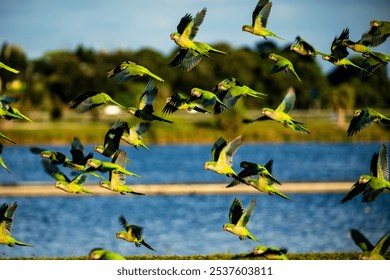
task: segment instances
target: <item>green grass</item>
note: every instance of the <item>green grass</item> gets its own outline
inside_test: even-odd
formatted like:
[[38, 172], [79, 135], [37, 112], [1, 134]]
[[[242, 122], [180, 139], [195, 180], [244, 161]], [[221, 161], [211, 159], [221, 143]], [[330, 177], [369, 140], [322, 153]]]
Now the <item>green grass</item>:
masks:
[[[210, 255], [203, 255], [181, 256], [157, 256], [153, 255], [131, 256], [124, 256], [129, 260], [247, 260], [245, 259], [265, 260], [265, 258], [256, 256], [252, 256], [248, 254], [212, 254]], [[298, 254], [294, 253], [288, 253], [287, 256], [290, 260], [358, 260], [360, 253], [356, 252], [339, 252], [335, 253], [302, 253]], [[0, 260], [10, 259], [15, 260], [87, 260], [87, 256], [76, 256], [72, 257], [55, 257], [51, 258], [41, 257], [30, 257], [8, 258], [2, 257]], [[390, 253], [388, 252], [386, 256], [388, 260], [390, 257]]]
[[[390, 129], [374, 123], [352, 137], [347, 137], [346, 131], [348, 123], [341, 127], [337, 125], [331, 112], [321, 112], [299, 111], [294, 113], [293, 117], [306, 124], [311, 133], [308, 135], [296, 133], [273, 121], [256, 122], [251, 124], [243, 124], [238, 120], [233, 120], [236, 124], [231, 128], [221, 129], [216, 126], [215, 118], [223, 118], [222, 114], [218, 116], [197, 114], [190, 114], [179, 110], [172, 115], [165, 117], [175, 122], [171, 124], [154, 122], [150, 130], [144, 136], [144, 141], [147, 145], [154, 144], [180, 143], [187, 144], [213, 143], [219, 137], [233, 138], [240, 134], [244, 134], [246, 143], [253, 142], [273, 143], [294, 142], [387, 142], [390, 137]], [[38, 119], [31, 123], [21, 121], [5, 122], [0, 122], [0, 131], [12, 139], [18, 144], [30, 145], [35, 144], [44, 144], [65, 145], [70, 143], [74, 136], [78, 136], [84, 144], [95, 144], [103, 142], [105, 134], [113, 122], [119, 118], [125, 121], [135, 120], [127, 114], [114, 117], [100, 117], [98, 121], [91, 115], [69, 113], [62, 121], [52, 122], [42, 119]], [[248, 117], [256, 117], [259, 113], [248, 113]], [[351, 116], [347, 115], [346, 122], [350, 120]]]

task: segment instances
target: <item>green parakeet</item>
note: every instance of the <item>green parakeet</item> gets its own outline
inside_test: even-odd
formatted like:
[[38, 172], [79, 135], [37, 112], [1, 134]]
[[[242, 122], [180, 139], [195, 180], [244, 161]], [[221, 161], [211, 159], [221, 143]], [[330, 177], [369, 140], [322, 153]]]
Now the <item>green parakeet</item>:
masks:
[[345, 196], [341, 201], [341, 203], [347, 202], [355, 197], [361, 193], [363, 197], [361, 202], [373, 202], [378, 196], [384, 192], [389, 192], [390, 190], [389, 174], [388, 155], [387, 145], [383, 144], [380, 149], [379, 153], [374, 153], [371, 160], [370, 167], [370, 175], [361, 175]]
[[94, 248], [89, 252], [88, 257], [89, 260], [126, 260], [126, 258], [119, 254], [115, 252], [109, 251], [102, 248]]
[[267, 25], [268, 17], [269, 17], [272, 6], [272, 2], [269, 2], [269, 0], [259, 0], [252, 14], [252, 24], [250, 25], [246, 25], [242, 26], [242, 31], [245, 31], [250, 33], [256, 35], [264, 37], [264, 39], [267, 39], [267, 37], [274, 37], [282, 40], [286, 40], [269, 31], [271, 30], [266, 29]]
[[[86, 170], [89, 171], [99, 171], [104, 173], [113, 171], [125, 174], [131, 176], [140, 177], [140, 176], [129, 171], [117, 164], [112, 162], [103, 161], [93, 158], [89, 158], [86, 165], [90, 167]], [[126, 158], [126, 152], [123, 150], [119, 149], [116, 156], [121, 160], [125, 160]]]
[[[120, 147], [120, 141], [123, 134], [126, 128], [120, 120], [117, 120], [110, 128], [106, 133], [104, 139], [104, 144], [102, 145], [96, 145], [93, 150], [101, 154], [106, 157], [113, 158], [118, 151]], [[127, 161], [130, 162], [129, 158]]]
[[5, 169], [11, 174], [11, 172], [4, 162], [1, 155], [3, 151], [3, 146], [0, 142], [0, 165]]
[[278, 72], [283, 71], [286, 73], [292, 72], [299, 81], [302, 82], [300, 78], [296, 72], [293, 65], [291, 61], [286, 58], [282, 56], [271, 53], [268, 57], [268, 59], [274, 61], [274, 65], [271, 69], [270, 74], [273, 74]]
[[362, 35], [361, 41], [368, 46], [376, 47], [385, 42], [386, 40], [390, 35], [390, 21], [372, 20], [370, 22], [370, 29]]
[[297, 36], [295, 42], [295, 43], [290, 46], [290, 50], [294, 51], [300, 54], [300, 55], [307, 56], [323, 55], [323, 53], [315, 49], [312, 45], [307, 42], [302, 38], [299, 36]]
[[110, 103], [118, 106], [123, 109], [127, 109], [125, 107], [114, 100], [106, 93], [97, 91], [85, 91], [75, 98], [68, 103], [68, 107], [72, 110], [74, 110], [80, 113], [84, 113], [98, 107], [102, 105], [108, 104]]
[[286, 248], [269, 247], [267, 246], [259, 245], [254, 248], [252, 253], [249, 255], [251, 256], [253, 255], [265, 258], [267, 260], [288, 260], [287, 255], [286, 257], [287, 252]]
[[276, 121], [283, 124], [287, 128], [291, 129], [295, 132], [299, 132], [307, 134], [311, 133], [306, 128], [305, 123], [295, 121], [288, 113], [293, 109], [296, 97], [294, 87], [289, 87], [286, 94], [284, 98], [277, 108], [274, 110], [270, 108], [263, 108], [261, 112], [262, 116], [254, 120], [246, 119], [243, 120], [244, 123], [249, 123], [257, 121], [272, 120]]
[[238, 198], [234, 198], [231, 204], [229, 211], [229, 223], [223, 224], [223, 230], [227, 231], [233, 234], [238, 235], [240, 240], [244, 241], [247, 237], [252, 240], [261, 242], [249, 232], [247, 228], [247, 225], [250, 219], [256, 203], [256, 200], [253, 199], [248, 207], [244, 210], [242, 203]]
[[170, 39], [174, 41], [180, 48], [178, 52], [171, 61], [168, 65], [171, 67], [177, 67], [184, 71], [189, 71], [195, 67], [199, 63], [203, 57], [211, 58], [208, 53], [217, 53], [225, 55], [227, 54], [226, 52], [216, 49], [209, 45], [203, 42], [197, 42], [193, 40], [197, 33], [199, 28], [203, 21], [206, 14], [207, 9], [204, 8], [196, 14], [194, 18], [188, 13], [183, 17], [181, 19], [177, 27], [177, 31], [170, 33]]
[[142, 94], [139, 99], [138, 106], [139, 107], [129, 107], [127, 111], [129, 113], [142, 120], [149, 121], [160, 121], [169, 123], [173, 123], [172, 121], [164, 119], [153, 114], [154, 112], [153, 104], [158, 92], [158, 88], [154, 85], [153, 81], [150, 79], [145, 88]]
[[2, 97], [0, 99], [0, 117], [1, 117], [8, 120], [11, 119], [22, 119], [26, 120], [30, 122], [34, 122], [32, 120], [20, 112], [16, 107], [12, 106], [11, 105], [11, 104], [14, 100], [14, 98]]
[[207, 108], [207, 107], [214, 106], [217, 102], [221, 106], [228, 110], [229, 108], [228, 106], [221, 101], [215, 93], [211, 91], [205, 90], [198, 88], [192, 88], [191, 91], [191, 96], [192, 96], [194, 100], [200, 99], [203, 106]]
[[244, 183], [247, 183], [242, 180], [232, 168], [232, 164], [233, 156], [241, 145], [242, 145], [244, 137], [240, 135], [227, 144], [226, 140], [221, 136], [214, 144], [211, 151], [212, 160], [205, 162], [204, 167], [205, 170], [211, 170], [219, 174], [222, 174], [235, 179]]
[[47, 150], [34, 146], [32, 147], [30, 147], [30, 151], [35, 154], [39, 154], [41, 158], [42, 158], [50, 160], [51, 164], [57, 165], [58, 164], [64, 164], [64, 162], [71, 161], [71, 159], [69, 158], [64, 154], [60, 152], [55, 151]]
[[218, 114], [226, 110], [226, 108], [232, 108], [242, 96], [249, 96], [257, 98], [262, 98], [268, 95], [258, 92], [245, 85], [241, 84], [236, 78], [232, 77], [231, 78], [227, 78], [218, 83], [216, 87], [216, 95], [223, 103], [217, 102], [214, 107], [214, 114]]
[[108, 78], [112, 79], [115, 83], [120, 83], [140, 77], [145, 76], [145, 75], [155, 79], [159, 81], [163, 81], [165, 80], [161, 78], [153, 73], [145, 67], [137, 64], [135, 62], [129, 61], [123, 61], [113, 69], [112, 70], [108, 72]]
[[2, 69], [2, 68], [13, 73], [18, 74], [20, 71], [13, 68], [9, 66], [8, 66], [2, 62], [0, 62], [0, 69]]
[[152, 123], [153, 122], [142, 122], [131, 126], [126, 122], [122, 123], [125, 127], [125, 129], [121, 139], [127, 143], [134, 146], [137, 150], [139, 146], [140, 146], [147, 150], [151, 150], [147, 147], [143, 141], [143, 139], [142, 135], [146, 133], [150, 128]]
[[68, 193], [73, 193], [77, 194], [84, 193], [92, 194], [94, 193], [81, 186], [87, 179], [90, 173], [86, 172], [81, 172], [74, 177], [73, 179], [69, 179], [63, 172], [61, 172], [57, 166], [52, 164], [47, 160], [41, 160], [44, 167], [45, 172], [57, 181], [55, 183], [55, 188], [60, 189]]
[[[109, 172], [109, 180], [104, 180], [100, 182], [100, 187], [105, 188], [114, 192], [117, 192], [123, 195], [128, 194], [141, 195], [145, 195], [142, 193], [136, 192], [134, 191], [129, 187], [125, 185], [126, 183], [126, 174], [121, 173], [114, 170], [110, 171]], [[112, 162], [113, 163], [119, 166], [124, 169], [126, 168], [126, 162], [125, 158], [118, 153], [113, 157]]]
[[196, 98], [188, 97], [182, 93], [176, 92], [166, 99], [166, 104], [162, 110], [163, 115], [171, 114], [177, 111], [178, 110], [184, 110], [191, 111], [193, 110], [202, 113], [206, 114], [210, 114], [209, 112], [203, 109], [196, 104], [191, 101]]
[[374, 122], [378, 124], [386, 126], [390, 126], [390, 118], [380, 113], [374, 109], [369, 107], [359, 109], [355, 110], [353, 117], [350, 122], [347, 132], [348, 136], [352, 136], [357, 133], [361, 131], [372, 123]]
[[143, 232], [143, 227], [137, 226], [139, 225], [134, 225], [128, 224], [128, 223], [123, 215], [119, 216], [119, 221], [122, 226], [124, 230], [122, 231], [118, 231], [116, 234], [116, 238], [122, 239], [128, 241], [126, 242], [131, 242], [135, 243], [136, 247], [141, 247], [139, 246], [143, 245], [149, 249], [155, 251], [155, 249], [147, 243], [145, 241], [142, 236]]
[[14, 220], [14, 213], [18, 205], [17, 202], [14, 202], [10, 204], [3, 203], [1, 207], [0, 208], [0, 244], [7, 245], [11, 247], [16, 246], [14, 245], [22, 246], [26, 246], [33, 247], [32, 245], [16, 240], [15, 238], [11, 236], [11, 231]]
[[361, 259], [368, 260], [385, 260], [385, 255], [390, 245], [390, 232], [386, 233], [377, 243], [375, 246], [359, 231], [355, 229], [351, 229], [350, 233], [352, 238], [355, 243], [362, 251], [362, 252], [359, 258]]

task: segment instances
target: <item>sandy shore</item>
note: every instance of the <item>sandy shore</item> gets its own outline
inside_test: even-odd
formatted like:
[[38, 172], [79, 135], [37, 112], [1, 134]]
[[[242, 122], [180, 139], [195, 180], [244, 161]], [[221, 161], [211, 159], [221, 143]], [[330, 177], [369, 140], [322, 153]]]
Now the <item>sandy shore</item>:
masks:
[[[134, 185], [130, 186], [134, 191], [147, 194], [148, 195], [180, 195], [197, 194], [201, 195], [212, 194], [241, 194], [260, 193], [250, 186], [240, 185], [230, 188], [225, 188], [226, 184], [163, 184], [154, 185]], [[281, 186], [277, 186], [277, 189], [284, 193], [312, 193], [347, 192], [353, 184], [353, 182], [316, 182], [292, 183], [285, 183]], [[0, 186], [0, 196], [60, 196], [73, 195], [60, 190], [48, 185], [17, 185], [15, 186]], [[101, 188], [96, 185], [85, 185], [84, 187], [91, 191], [96, 195], [118, 195], [118, 193], [112, 192], [106, 189]], [[91, 195], [89, 194], [80, 194], [83, 195]]]

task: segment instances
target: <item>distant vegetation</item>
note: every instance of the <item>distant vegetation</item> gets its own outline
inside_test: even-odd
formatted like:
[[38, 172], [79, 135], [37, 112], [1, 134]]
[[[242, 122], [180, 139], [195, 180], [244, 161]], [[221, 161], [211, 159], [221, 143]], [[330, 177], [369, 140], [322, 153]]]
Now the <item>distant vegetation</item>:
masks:
[[[0, 71], [0, 82], [1, 95], [10, 95], [17, 98], [16, 106], [24, 113], [32, 118], [46, 116], [48, 121], [65, 121], [71, 113], [66, 104], [83, 91], [94, 90], [105, 92], [120, 103], [128, 106], [135, 105], [147, 82], [147, 78], [142, 78], [118, 85], [107, 78], [107, 72], [124, 60], [131, 60], [150, 69], [154, 73], [164, 78], [166, 82], [156, 82], [159, 90], [155, 106], [156, 114], [160, 113], [167, 97], [178, 91], [188, 94], [193, 87], [211, 90], [219, 82], [228, 77], [235, 77], [243, 84], [268, 95], [265, 99], [260, 100], [249, 97], [241, 99], [234, 109], [216, 116], [211, 116], [206, 123], [203, 118], [193, 125], [199, 128], [200, 134], [206, 126], [218, 131], [237, 131], [243, 129], [242, 118], [252, 112], [253, 116], [259, 114], [262, 107], [275, 108], [283, 98], [289, 85], [296, 89], [297, 99], [293, 113], [303, 110], [332, 112], [339, 117], [337, 125], [344, 130], [347, 122], [347, 113], [351, 114], [355, 108], [370, 106], [378, 109], [390, 107], [390, 82], [385, 67], [380, 68], [370, 77], [362, 79], [354, 76], [354, 69], [335, 66], [333, 71], [328, 75], [324, 74], [315, 59], [303, 57], [287, 49], [279, 49], [271, 40], [251, 47], [235, 49], [226, 44], [214, 45], [218, 49], [228, 52], [226, 56], [214, 55], [212, 59], [203, 59], [199, 65], [189, 72], [184, 72], [167, 66], [175, 53], [166, 56], [152, 49], [143, 49], [138, 51], [122, 50], [107, 52], [90, 49], [80, 46], [73, 50], [58, 50], [49, 52], [37, 59], [28, 60], [24, 52], [19, 46], [3, 43], [0, 54], [0, 61], [21, 71], [18, 75], [5, 71]], [[299, 83], [293, 76], [288, 76], [283, 73], [268, 74], [274, 62], [267, 59], [266, 55], [272, 52], [280, 54], [291, 60], [303, 83]], [[102, 110], [97, 109], [77, 117], [77, 121], [90, 119], [94, 121], [104, 118], [101, 114]], [[273, 139], [262, 130], [257, 136], [252, 132], [253, 139], [265, 138]], [[357, 56], [351, 60], [360, 65], [364, 58]], [[23, 129], [15, 126], [16, 132], [7, 135], [16, 136]], [[0, 121], [0, 127], [4, 132], [6, 124]], [[175, 121], [176, 112], [170, 118]], [[179, 128], [168, 128], [171, 132]], [[310, 115], [304, 119], [310, 120]], [[74, 123], [73, 130], [78, 125]], [[275, 127], [281, 124], [271, 124]], [[190, 118], [197, 119], [196, 115]], [[204, 133], [208, 133], [207, 128]]]

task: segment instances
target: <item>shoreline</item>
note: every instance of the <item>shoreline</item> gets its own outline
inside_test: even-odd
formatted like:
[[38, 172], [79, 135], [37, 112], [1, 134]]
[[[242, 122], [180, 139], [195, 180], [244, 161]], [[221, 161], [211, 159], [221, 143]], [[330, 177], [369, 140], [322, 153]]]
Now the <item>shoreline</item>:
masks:
[[[134, 191], [150, 195], [202, 195], [217, 194], [221, 195], [238, 194], [264, 194], [249, 186], [240, 185], [230, 188], [226, 188], [227, 183], [208, 183], [206, 184], [151, 184], [129, 185]], [[289, 182], [275, 188], [284, 193], [347, 193], [355, 182]], [[55, 188], [54, 185], [37, 185], [30, 184], [26, 185], [20, 185], [0, 186], [0, 196], [6, 197], [17, 196], [73, 196], [77, 194], [70, 194]], [[91, 191], [96, 195], [104, 196], [111, 195], [121, 195], [100, 187], [97, 185], [84, 185], [85, 188]], [[91, 194], [78, 194], [78, 196], [91, 196]]]

